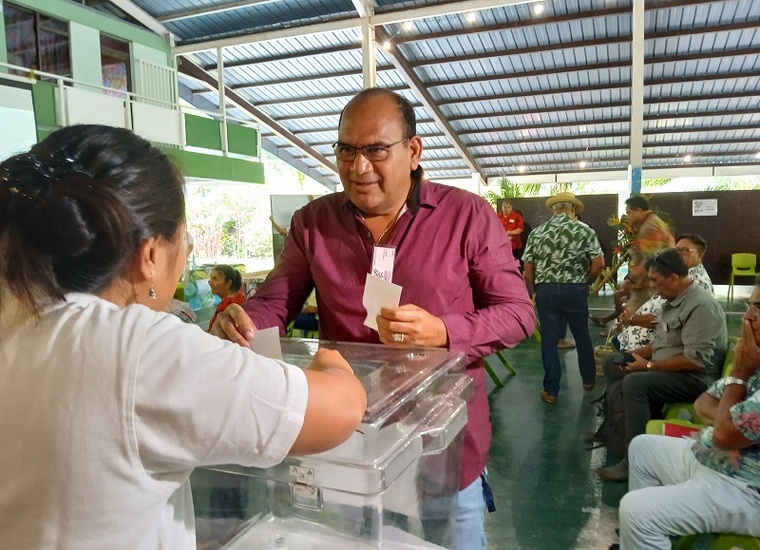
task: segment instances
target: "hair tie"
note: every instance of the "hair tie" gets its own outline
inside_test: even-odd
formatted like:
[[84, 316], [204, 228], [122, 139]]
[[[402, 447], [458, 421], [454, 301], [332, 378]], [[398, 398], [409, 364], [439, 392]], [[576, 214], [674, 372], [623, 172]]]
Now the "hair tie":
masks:
[[[92, 174], [85, 170], [81, 164], [69, 155], [61, 151], [56, 151], [39, 157], [32, 153], [23, 154], [8, 160], [0, 173], [0, 178], [12, 195], [29, 200], [35, 200], [41, 195], [46, 198], [52, 189], [53, 185], [62, 179], [76, 173], [92, 178]], [[30, 172], [40, 177], [30, 177]]]

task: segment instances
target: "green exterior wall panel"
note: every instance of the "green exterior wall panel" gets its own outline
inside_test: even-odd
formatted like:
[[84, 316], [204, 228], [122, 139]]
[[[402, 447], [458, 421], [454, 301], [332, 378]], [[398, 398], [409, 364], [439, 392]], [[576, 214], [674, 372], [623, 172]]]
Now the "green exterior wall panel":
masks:
[[254, 157], [259, 157], [259, 130], [233, 123], [227, 123], [228, 151], [232, 153]]
[[56, 93], [56, 86], [51, 83], [41, 81], [37, 81], [32, 88], [33, 100], [38, 140], [42, 140], [58, 127], [57, 120]]
[[186, 144], [190, 146], [220, 151], [222, 150], [221, 131], [221, 126], [219, 121], [212, 119], [189, 114], [185, 114], [185, 124]]
[[162, 148], [167, 154], [175, 160], [186, 177], [194, 177], [217, 180], [258, 184], [264, 184], [265, 180], [263, 163], [233, 158], [210, 155], [177, 149]]
[[[5, 27], [4, 18], [0, 17], [0, 62], [7, 63], [8, 60], [7, 55], [6, 37], [5, 32]], [[3, 0], [0, 0], [0, 16], [2, 16], [3, 12]], [[6, 70], [2, 69], [4, 71]]]

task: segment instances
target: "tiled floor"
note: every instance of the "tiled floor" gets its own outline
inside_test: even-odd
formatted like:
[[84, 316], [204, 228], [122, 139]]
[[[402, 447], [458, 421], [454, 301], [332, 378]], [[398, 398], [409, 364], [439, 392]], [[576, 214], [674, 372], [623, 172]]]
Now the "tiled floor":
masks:
[[[605, 449], [587, 450], [583, 435], [598, 425], [597, 407], [589, 402], [604, 391], [600, 386], [589, 395], [582, 390], [575, 350], [560, 351], [564, 364], [560, 401], [555, 405], [546, 405], [539, 398], [543, 373], [538, 342], [532, 338], [506, 354], [518, 373], [511, 377], [497, 360], [491, 363], [504, 382], [504, 388], [491, 387], [490, 398], [494, 436], [489, 465], [489, 478], [496, 500], [497, 510], [485, 518], [490, 550], [526, 550], [605, 549], [616, 540], [617, 505], [627, 488], [625, 483], [601, 483], [594, 470], [606, 462]], [[738, 335], [745, 301], [752, 287], [737, 288], [734, 302], [726, 307], [726, 287], [718, 287], [715, 294], [726, 308], [729, 335]], [[611, 310], [612, 296], [591, 297], [590, 307], [598, 313]], [[598, 328], [590, 324], [589, 329], [595, 345], [604, 343]]]

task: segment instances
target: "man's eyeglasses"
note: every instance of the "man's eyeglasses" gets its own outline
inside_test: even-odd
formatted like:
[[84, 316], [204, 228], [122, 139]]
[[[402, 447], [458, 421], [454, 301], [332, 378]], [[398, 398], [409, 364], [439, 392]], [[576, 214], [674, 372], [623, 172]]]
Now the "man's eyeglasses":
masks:
[[679, 253], [684, 254], [692, 252], [698, 252], [700, 251], [696, 248], [692, 248], [680, 247], [681, 248], [676, 248], [676, 249]]
[[756, 315], [760, 314], [760, 304], [756, 303], [753, 303], [748, 301], [747, 303], [746, 301], [746, 308], [747, 312]]
[[408, 141], [411, 138], [405, 138], [390, 144], [375, 144], [362, 147], [356, 147], [339, 142], [334, 143], [332, 147], [337, 160], [342, 161], [353, 161], [359, 152], [370, 162], [379, 162], [387, 159], [391, 148], [401, 143]]

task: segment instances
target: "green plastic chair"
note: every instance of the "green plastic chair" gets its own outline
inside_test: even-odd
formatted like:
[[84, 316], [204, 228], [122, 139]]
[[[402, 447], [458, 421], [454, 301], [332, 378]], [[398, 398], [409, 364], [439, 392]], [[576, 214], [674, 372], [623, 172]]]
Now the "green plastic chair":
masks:
[[750, 253], [735, 253], [731, 255], [732, 270], [731, 271], [728, 292], [728, 300], [729, 302], [733, 301], [734, 291], [734, 280], [735, 276], [748, 277], [756, 277], [756, 254]]
[[[489, 376], [497, 387], [503, 387], [504, 385], [500, 377], [493, 369], [485, 357], [483, 361], [484, 368]], [[494, 354], [497, 358], [511, 375], [515, 375], [516, 371], [502, 350]]]
[[[721, 533], [719, 534], [702, 534], [688, 535], [683, 537], [674, 545], [674, 550], [691, 550], [699, 542], [698, 547], [710, 550], [760, 550], [760, 539], [746, 535], [742, 535], [730, 533]], [[710, 538], [712, 539], [707, 546], [701, 543], [704, 538]]]
[[646, 433], [653, 435], [664, 435], [665, 431], [665, 425], [667, 424], [680, 426], [697, 429], [701, 430], [704, 426], [690, 421], [678, 419], [655, 419], [649, 421], [646, 426]]
[[[697, 422], [697, 416], [692, 403], [674, 403], [666, 404], [663, 408], [663, 412], [665, 420], [683, 420], [693, 422]], [[733, 368], [734, 349], [739, 340], [739, 337], [728, 337], [728, 347], [723, 367], [722, 374], [723, 377], [730, 375]]]

